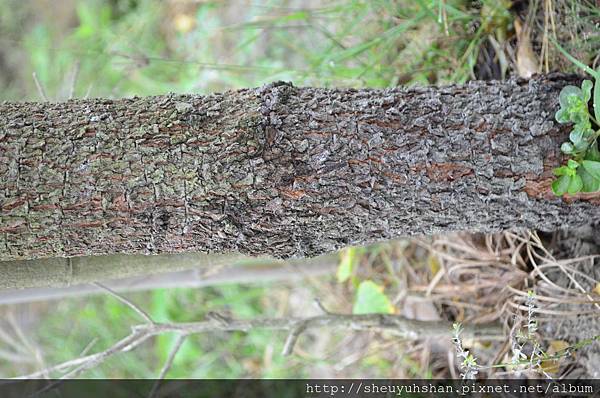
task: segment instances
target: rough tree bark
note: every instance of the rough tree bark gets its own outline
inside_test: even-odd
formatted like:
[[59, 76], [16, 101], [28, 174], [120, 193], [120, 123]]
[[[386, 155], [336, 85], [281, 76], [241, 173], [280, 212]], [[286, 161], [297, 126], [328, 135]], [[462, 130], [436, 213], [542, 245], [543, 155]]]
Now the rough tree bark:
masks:
[[115, 100], [97, 99], [52, 103], [0, 103], [0, 260], [124, 253], [144, 254], [195, 251], [295, 257], [313, 256], [346, 246], [402, 236], [460, 230], [488, 232], [518, 227], [546, 230], [578, 226], [600, 217], [598, 195], [582, 195], [569, 199], [554, 197], [550, 191], [551, 170], [561, 162], [559, 149], [567, 130], [553, 122], [561, 87], [581, 81], [576, 76], [548, 75], [505, 82], [477, 82], [454, 86], [373, 90], [298, 88], [279, 82], [259, 88], [206, 96], [176, 95]]

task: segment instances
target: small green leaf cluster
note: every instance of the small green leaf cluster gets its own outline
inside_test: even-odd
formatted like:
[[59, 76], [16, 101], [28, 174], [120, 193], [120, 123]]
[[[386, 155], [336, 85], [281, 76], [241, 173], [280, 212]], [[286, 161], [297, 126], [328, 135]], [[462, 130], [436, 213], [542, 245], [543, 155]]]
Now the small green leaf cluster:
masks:
[[[555, 195], [574, 194], [581, 192], [595, 192], [600, 190], [600, 152], [598, 148], [598, 138], [600, 134], [600, 130], [595, 131], [592, 126], [592, 121], [597, 122], [588, 111], [588, 103], [592, 96], [593, 83], [589, 80], [584, 80], [581, 87], [567, 86], [562, 89], [559, 98], [560, 108], [556, 115], [556, 120], [560, 123], [575, 123], [569, 137], [569, 141], [562, 144], [561, 151], [571, 157], [565, 165], [554, 169], [554, 173], [558, 178], [552, 183], [552, 189]], [[595, 97], [600, 92], [598, 88], [599, 80], [597, 80], [594, 95], [594, 101], [600, 100]]]
[[481, 367], [477, 362], [477, 360], [469, 351], [464, 349], [462, 341], [461, 336], [463, 329], [462, 325], [459, 323], [453, 323], [453, 336], [452, 341], [455, 347], [456, 351], [458, 357], [462, 359], [460, 367], [463, 372], [460, 376], [464, 379], [475, 379]]
[[[556, 114], [556, 120], [560, 123], [574, 123], [574, 127], [569, 136], [569, 141], [562, 144], [561, 151], [570, 156], [567, 165], [554, 169], [554, 173], [558, 178], [552, 183], [552, 190], [556, 195], [573, 194], [580, 192], [595, 192], [600, 191], [600, 152], [598, 148], [598, 138], [600, 134], [600, 130], [593, 130], [592, 121], [599, 129], [600, 111], [600, 69], [594, 70], [571, 55], [553, 39], [551, 40], [558, 50], [574, 64], [594, 78], [595, 84], [588, 80], [583, 81], [581, 87], [569, 86], [564, 87], [559, 95], [560, 109]], [[589, 113], [588, 105], [589, 99], [593, 99], [594, 117]]]
[[540, 336], [536, 333], [538, 329], [538, 322], [534, 314], [538, 311], [537, 302], [537, 297], [534, 291], [528, 290], [526, 297], [527, 317], [525, 327], [528, 333], [523, 333], [521, 326], [523, 319], [518, 320], [519, 323], [514, 326], [510, 335], [512, 354], [511, 362], [499, 363], [486, 366], [477, 364], [477, 360], [469, 351], [464, 349], [461, 337], [464, 327], [459, 323], [453, 323], [452, 342], [455, 347], [458, 358], [462, 360], [460, 364], [463, 379], [473, 379], [481, 371], [500, 368], [504, 368], [518, 373], [523, 370], [537, 371], [549, 379], [553, 378], [550, 374], [552, 367], [558, 370], [559, 360], [570, 356], [582, 348], [600, 341], [600, 334], [572, 345], [564, 347], [554, 352], [550, 351], [546, 352], [542, 348]]

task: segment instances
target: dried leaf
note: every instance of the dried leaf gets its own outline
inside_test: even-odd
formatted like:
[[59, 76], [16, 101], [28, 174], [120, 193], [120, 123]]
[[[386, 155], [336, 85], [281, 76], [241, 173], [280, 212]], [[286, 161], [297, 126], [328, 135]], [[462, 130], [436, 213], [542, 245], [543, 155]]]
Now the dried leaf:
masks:
[[515, 21], [515, 28], [517, 35], [517, 52], [516, 56], [517, 60], [517, 70], [520, 77], [528, 78], [538, 72], [538, 65], [537, 58], [534, 53], [530, 37], [531, 31], [527, 23], [523, 24], [517, 19]]
[[[562, 358], [552, 359], [542, 361], [541, 366], [544, 371], [549, 374], [555, 374], [559, 372], [560, 367], [560, 363]], [[553, 356], [569, 347], [569, 343], [565, 341], [561, 340], [552, 340], [547, 353], [549, 356]]]
[[427, 261], [429, 269], [431, 273], [431, 275], [436, 275], [439, 271], [441, 267], [439, 261], [439, 260], [436, 255], [430, 254], [428, 257]]

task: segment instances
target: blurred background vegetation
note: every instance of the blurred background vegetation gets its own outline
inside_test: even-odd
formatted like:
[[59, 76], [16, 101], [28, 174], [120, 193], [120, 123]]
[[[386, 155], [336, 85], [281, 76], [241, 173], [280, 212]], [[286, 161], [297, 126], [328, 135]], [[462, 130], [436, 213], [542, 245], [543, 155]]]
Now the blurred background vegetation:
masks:
[[[192, 0], [3, 0], [0, 4], [0, 101], [39, 101], [43, 95], [55, 102], [71, 98], [145, 96], [172, 92], [201, 94], [260, 85], [275, 80], [292, 81], [296, 86], [365, 87], [462, 83], [475, 79], [503, 79], [529, 72], [574, 71], [547, 39], [555, 38], [572, 54], [589, 65], [598, 65], [600, 8], [594, 0], [567, 1], [451, 0], [316, 0], [214, 1]], [[487, 274], [487, 284], [473, 286], [467, 277], [460, 287], [443, 272], [449, 261], [479, 261], [479, 265], [513, 263], [516, 279], [528, 266], [514, 261], [509, 234], [492, 237], [462, 237], [454, 240], [398, 241], [362, 248], [349, 248], [340, 253], [338, 275], [292, 283], [215, 286], [201, 289], [163, 289], [127, 295], [159, 321], [189, 321], [203, 319], [208, 311], [225, 311], [239, 318], [266, 316], [308, 316], [319, 312], [310, 305], [316, 296], [334, 312], [394, 312], [418, 319], [491, 320], [501, 317], [496, 297], [490, 301], [489, 294], [506, 285], [506, 275]], [[313, 333], [303, 336], [293, 356], [285, 359], [280, 354], [286, 335], [255, 330], [248, 333], [208, 334], [188, 337], [167, 377], [448, 377], [454, 372], [447, 345], [429, 342], [407, 343], [381, 334]], [[100, 296], [0, 307], [0, 376], [14, 376], [78, 356], [93, 342], [93, 351], [105, 348], [129, 332], [129, 326], [140, 321], [131, 310], [111, 296]], [[101, 366], [84, 374], [88, 377], [156, 377], [177, 337], [165, 335], [151, 341], [135, 352], [116, 356]], [[498, 347], [480, 346], [476, 348], [493, 358]], [[448, 247], [455, 252], [448, 260]]]

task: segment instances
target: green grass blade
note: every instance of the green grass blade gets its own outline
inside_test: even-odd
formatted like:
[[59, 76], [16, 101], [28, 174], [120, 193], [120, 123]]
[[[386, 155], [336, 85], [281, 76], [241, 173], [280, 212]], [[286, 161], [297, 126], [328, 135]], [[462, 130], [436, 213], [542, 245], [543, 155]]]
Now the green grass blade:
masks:
[[597, 80], [600, 80], [600, 73], [595, 71], [591, 68], [575, 58], [564, 49], [558, 42], [553, 39], [555, 38], [550, 37], [550, 40], [564, 56], [581, 69], [585, 71], [592, 76]]
[[599, 67], [597, 72], [597, 76], [595, 76], [595, 81], [593, 93], [593, 108], [596, 121], [596, 123], [600, 123], [600, 77], [599, 79], [600, 73], [600, 67]]

